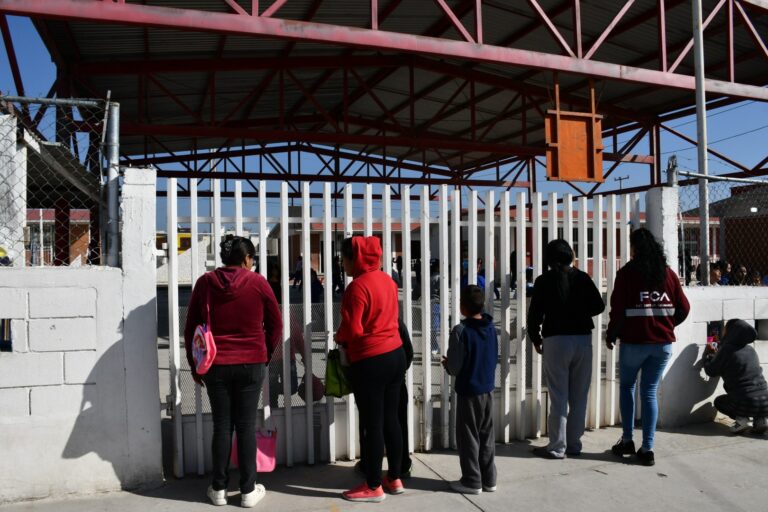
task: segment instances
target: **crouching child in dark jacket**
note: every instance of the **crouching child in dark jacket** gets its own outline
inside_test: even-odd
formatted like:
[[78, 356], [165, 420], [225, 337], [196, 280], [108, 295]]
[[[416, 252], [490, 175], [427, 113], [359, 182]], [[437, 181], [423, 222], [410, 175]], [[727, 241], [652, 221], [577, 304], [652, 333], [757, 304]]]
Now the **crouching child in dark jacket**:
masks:
[[498, 340], [492, 317], [482, 312], [484, 307], [484, 290], [478, 286], [470, 285], [461, 290], [461, 312], [465, 319], [454, 327], [450, 335], [448, 354], [443, 360], [443, 365], [448, 373], [455, 377], [455, 389], [457, 397], [456, 436], [462, 474], [461, 480], [450, 483], [452, 490], [465, 494], [477, 494], [496, 491], [495, 442], [492, 396], [495, 385], [495, 368], [498, 362]]
[[712, 377], [722, 377], [726, 395], [718, 396], [714, 402], [715, 408], [720, 412], [732, 418], [735, 422], [730, 430], [737, 435], [750, 429], [750, 418], [754, 419], [752, 427], [753, 433], [761, 435], [768, 431], [768, 387], [762, 371], [757, 353], [751, 345], [757, 337], [756, 329], [743, 320], [733, 319], [727, 322], [721, 344], [715, 352], [708, 344], [704, 367], [706, 373]]

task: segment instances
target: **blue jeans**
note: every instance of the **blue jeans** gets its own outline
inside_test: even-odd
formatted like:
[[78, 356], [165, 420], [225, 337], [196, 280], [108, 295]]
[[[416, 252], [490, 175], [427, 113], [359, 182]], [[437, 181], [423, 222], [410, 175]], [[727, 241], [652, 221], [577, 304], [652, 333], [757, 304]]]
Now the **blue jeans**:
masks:
[[672, 344], [633, 344], [621, 343], [619, 356], [620, 376], [620, 407], [623, 430], [623, 440], [630, 441], [633, 437], [635, 414], [635, 389], [638, 372], [642, 370], [640, 382], [640, 391], [643, 439], [642, 447], [646, 450], [652, 450], [658, 415], [657, 390], [664, 370], [672, 354]]

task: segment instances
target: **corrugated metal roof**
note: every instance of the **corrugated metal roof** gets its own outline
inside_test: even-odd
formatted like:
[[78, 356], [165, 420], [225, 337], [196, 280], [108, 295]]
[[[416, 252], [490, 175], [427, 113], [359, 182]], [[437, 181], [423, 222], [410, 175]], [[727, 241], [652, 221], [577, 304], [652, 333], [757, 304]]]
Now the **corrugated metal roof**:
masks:
[[[314, 90], [314, 100], [326, 111], [340, 116], [344, 78], [341, 69], [349, 56], [392, 55], [386, 52], [280, 40], [161, 29], [62, 21], [36, 21], [49, 35], [47, 43], [70, 62], [105, 63], [140, 61], [179, 61], [185, 59], [254, 59], [300, 57], [339, 57], [339, 70], [295, 68], [290, 70], [306, 90]], [[272, 68], [216, 72], [156, 72], [149, 81], [127, 75], [98, 75], [79, 81], [77, 94], [87, 96], [108, 91], [122, 104], [122, 118], [131, 122], [194, 124], [200, 121], [186, 110], [198, 111], [204, 123], [218, 122], [229, 114], [238, 127], [276, 128], [267, 121], [279, 117], [279, 80], [273, 79], [256, 105], [248, 101], [236, 112], [231, 112], [256, 88], [278, 72]], [[509, 81], [511, 88], [499, 89], [480, 80], [475, 84], [475, 114], [481, 130], [511, 104], [511, 112], [495, 124], [485, 140], [522, 144], [522, 100], [514, 90], [515, 81], [542, 91], [536, 95], [542, 111], [552, 107], [553, 73], [515, 67], [469, 63], [454, 59], [419, 59], [454, 66], [459, 74], [483, 73]], [[414, 90], [421, 97], [415, 104], [414, 120], [417, 134], [437, 113], [444, 113], [429, 129], [430, 133], [467, 139], [471, 115], [469, 86], [454, 96], [465, 80], [417, 66], [413, 76]], [[487, 43], [562, 55], [561, 46], [526, 2], [484, 0], [484, 36]], [[463, 38], [432, 0], [413, 1], [379, 0], [381, 30], [459, 40]], [[645, 87], [634, 83], [598, 81], [597, 88], [599, 106], [656, 115], [693, 104], [693, 94], [687, 91]], [[659, 28], [653, 16], [633, 25], [623, 20], [594, 56], [604, 62], [660, 69], [656, 51]], [[408, 55], [402, 66], [384, 73], [375, 65], [357, 65], [353, 68], [365, 80], [385, 76], [371, 85], [378, 99], [390, 108], [405, 106], [393, 115], [398, 125], [410, 127]], [[734, 32], [737, 77], [740, 82], [764, 85], [768, 79], [768, 63], [759, 54], [752, 37], [742, 25]], [[327, 0], [320, 2], [312, 21], [345, 26], [368, 27], [370, 2]], [[582, 43], [585, 53], [619, 12], [624, 2], [581, 1]], [[294, 123], [299, 130], [329, 131], [331, 126], [324, 121], [316, 104], [306, 99], [300, 88], [286, 77], [283, 98], [286, 109], [302, 117]], [[666, 25], [670, 65], [691, 36], [690, 1], [667, 0]], [[706, 34], [706, 53], [709, 77], [724, 79], [727, 73], [726, 9], [715, 17]], [[363, 94], [350, 105], [350, 116], [363, 121], [356, 131], [373, 135], [376, 123], [393, 124], [374, 98]], [[570, 1], [538, 0], [569, 46], [575, 47]], [[219, 12], [233, 12], [223, 0], [127, 0], [131, 3]], [[280, 19], [307, 20], [315, 0], [290, 0], [277, 12]], [[588, 98], [584, 77], [559, 73], [561, 90], [584, 100]], [[148, 142], [149, 151], [160, 151], [160, 144], [172, 150], [191, 150], [190, 139], [176, 136], [158, 136]], [[447, 0], [470, 34], [474, 34], [473, 0]], [[533, 109], [528, 112], [528, 144], [542, 144], [541, 119]], [[630, 21], [656, 11], [657, 0], [636, 0], [626, 15]], [[144, 153], [145, 137], [124, 137], [122, 148], [127, 154]], [[768, 14], [751, 16], [759, 33], [768, 34]], [[487, 154], [466, 151], [462, 159], [456, 156], [451, 164], [486, 158]], [[692, 52], [681, 63], [678, 72], [692, 73]], [[220, 139], [197, 139], [197, 149], [224, 142]], [[215, 85], [215, 121], [211, 118], [210, 79]], [[412, 153], [408, 148], [388, 148], [388, 156]], [[606, 115], [604, 128], [627, 121]], [[718, 0], [704, 0], [705, 17]], [[358, 81], [349, 75], [349, 90], [358, 90]], [[237, 0], [245, 11], [251, 10], [251, 0]], [[272, 0], [260, 1], [261, 12], [273, 5]], [[426, 151], [428, 160], [441, 158], [435, 151]], [[173, 92], [175, 101], [162, 92], [163, 87]], [[399, 4], [387, 17], [383, 15], [395, 2]], [[143, 81], [148, 83], [141, 99]]]

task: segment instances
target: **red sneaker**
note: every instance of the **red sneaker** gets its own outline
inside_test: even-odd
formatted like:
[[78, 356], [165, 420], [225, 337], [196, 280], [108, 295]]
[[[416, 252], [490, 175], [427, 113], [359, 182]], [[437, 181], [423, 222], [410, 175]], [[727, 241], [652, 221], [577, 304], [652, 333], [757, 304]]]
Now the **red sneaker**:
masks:
[[391, 494], [396, 495], [404, 493], [404, 487], [402, 482], [400, 479], [396, 479], [392, 480], [386, 475], [382, 477], [382, 486], [386, 492], [388, 492]]
[[380, 502], [384, 500], [386, 496], [385, 495], [382, 486], [378, 486], [377, 488], [372, 490], [368, 487], [367, 483], [364, 483], [357, 487], [342, 493], [342, 497], [348, 501], [357, 502]]

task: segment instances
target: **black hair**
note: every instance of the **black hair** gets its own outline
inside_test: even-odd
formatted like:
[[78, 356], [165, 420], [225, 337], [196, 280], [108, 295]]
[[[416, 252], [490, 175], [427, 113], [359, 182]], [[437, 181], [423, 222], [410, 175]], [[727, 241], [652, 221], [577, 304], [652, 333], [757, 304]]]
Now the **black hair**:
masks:
[[475, 285], [468, 285], [461, 290], [460, 302], [466, 313], [471, 316], [477, 315], [482, 312], [485, 305], [485, 298], [483, 289]]
[[250, 239], [238, 236], [226, 235], [225, 239], [220, 244], [221, 251], [220, 254], [222, 262], [225, 266], [237, 266], [242, 265], [248, 255], [255, 258], [256, 252], [255, 246]]
[[644, 228], [640, 228], [632, 232], [630, 236], [630, 244], [634, 251], [634, 257], [631, 264], [638, 270], [647, 284], [653, 286], [662, 284], [665, 280], [667, 263], [663, 248], [650, 231]]
[[574, 252], [568, 242], [562, 239], [556, 239], [548, 243], [545, 253], [545, 266], [551, 269], [556, 275], [556, 283], [558, 299], [561, 304], [565, 304], [570, 294], [569, 267], [574, 259]]
[[348, 237], [350, 238], [346, 238], [342, 241], [341, 248], [341, 256], [353, 262], [354, 258], [354, 253], [353, 248], [352, 237]]

